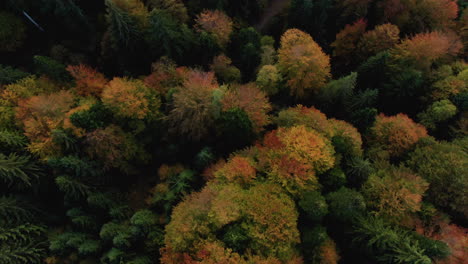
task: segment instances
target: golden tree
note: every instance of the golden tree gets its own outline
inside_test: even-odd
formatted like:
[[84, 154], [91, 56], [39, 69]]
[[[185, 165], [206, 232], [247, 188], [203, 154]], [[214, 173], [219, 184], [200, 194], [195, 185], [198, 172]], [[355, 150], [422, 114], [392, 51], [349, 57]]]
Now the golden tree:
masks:
[[281, 36], [280, 48], [278, 52], [278, 67], [285, 78], [292, 94], [299, 98], [304, 97], [310, 92], [314, 93], [324, 86], [330, 77], [330, 60], [329, 56], [325, 54], [320, 46], [314, 41], [310, 35], [297, 29], [290, 29]]

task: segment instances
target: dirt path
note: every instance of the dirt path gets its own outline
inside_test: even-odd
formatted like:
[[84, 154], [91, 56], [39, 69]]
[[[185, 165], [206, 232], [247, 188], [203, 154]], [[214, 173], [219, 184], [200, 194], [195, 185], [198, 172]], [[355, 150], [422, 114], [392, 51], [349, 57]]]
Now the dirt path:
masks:
[[279, 14], [282, 10], [288, 6], [291, 0], [273, 0], [270, 5], [264, 12], [261, 17], [258, 24], [254, 27], [259, 31], [261, 31], [268, 23], [275, 16]]

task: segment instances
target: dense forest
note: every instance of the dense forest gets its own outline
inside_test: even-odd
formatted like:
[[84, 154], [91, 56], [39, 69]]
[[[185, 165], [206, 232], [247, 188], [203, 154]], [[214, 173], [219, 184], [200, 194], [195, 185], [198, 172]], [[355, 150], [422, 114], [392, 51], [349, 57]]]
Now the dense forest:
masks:
[[0, 264], [376, 264], [468, 264], [468, 1], [462, 0], [8, 0], [0, 0]]

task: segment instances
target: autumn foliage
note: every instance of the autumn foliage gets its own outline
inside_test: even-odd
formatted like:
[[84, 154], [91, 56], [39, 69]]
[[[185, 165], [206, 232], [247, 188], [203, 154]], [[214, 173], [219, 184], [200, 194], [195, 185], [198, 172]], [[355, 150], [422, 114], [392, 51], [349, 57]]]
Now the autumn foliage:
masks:
[[156, 93], [149, 89], [142, 81], [119, 78], [115, 78], [109, 82], [102, 94], [102, 100], [105, 105], [115, 112], [116, 116], [127, 118], [143, 119], [156, 115], [160, 104], [159, 98]]
[[371, 129], [371, 139], [373, 143], [380, 146], [384, 149], [388, 151], [391, 156], [398, 156], [411, 149], [419, 139], [427, 136], [427, 131], [423, 126], [416, 123], [404, 114], [399, 114], [395, 116], [385, 116], [384, 114], [380, 114], [376, 119], [374, 126]]
[[331, 45], [334, 49], [333, 56], [339, 58], [344, 65], [348, 65], [353, 62], [352, 59], [352, 54], [357, 51], [359, 41], [366, 30], [367, 24], [366, 20], [360, 19], [352, 24], [348, 25], [337, 34], [335, 41]]
[[100, 95], [108, 81], [104, 76], [104, 75], [89, 67], [82, 64], [74, 66], [71, 65], [67, 67], [67, 71], [72, 75], [75, 80], [76, 84], [75, 88], [78, 94], [85, 96], [92, 95], [96, 96], [100, 96]]
[[266, 125], [270, 124], [270, 119], [268, 115], [272, 108], [267, 97], [265, 93], [258, 88], [254, 83], [249, 84], [231, 87], [226, 93], [221, 101], [223, 111], [227, 111], [231, 109], [238, 108], [245, 111], [249, 118], [252, 122], [254, 126], [254, 131], [258, 133], [262, 131]]
[[262, 145], [259, 146], [260, 166], [267, 172], [268, 176], [272, 181], [282, 185], [287, 190], [292, 194], [296, 195], [306, 190], [315, 190], [318, 188], [317, 173], [321, 173], [333, 167], [335, 160], [334, 155], [334, 150], [328, 139], [313, 130], [302, 125], [288, 128], [280, 128], [265, 135]]
[[221, 180], [224, 180], [229, 183], [237, 183], [243, 185], [251, 183], [255, 179], [256, 175], [256, 169], [252, 166], [253, 162], [247, 158], [239, 156], [234, 156], [220, 169], [215, 172], [215, 176]]
[[192, 138], [197, 140], [208, 134], [208, 129], [214, 121], [213, 110], [214, 106], [213, 101], [213, 92], [219, 88], [213, 72], [204, 72], [193, 70], [188, 72], [182, 86], [178, 88], [178, 89], [173, 96], [173, 108], [169, 115], [169, 119], [172, 129], [180, 134], [187, 134]]
[[411, 38], [404, 40], [391, 51], [395, 59], [399, 59], [408, 60], [420, 69], [428, 69], [436, 60], [449, 56], [454, 56], [461, 50], [462, 46], [459, 37], [449, 32], [445, 33], [434, 31], [435, 32], [423, 33], [418, 34]]
[[201, 192], [192, 194], [174, 208], [171, 221], [166, 227], [166, 234], [165, 239], [166, 247], [162, 249], [162, 264], [181, 263], [251, 263], [244, 260], [244, 255], [224, 246], [216, 236], [216, 232], [239, 221], [243, 223], [239, 226], [247, 238], [251, 252], [246, 258], [263, 259], [268, 259], [272, 261], [267, 263], [282, 263], [278, 258], [284, 261], [295, 258], [295, 254], [292, 246], [299, 242], [299, 236], [296, 226], [297, 214], [294, 209], [294, 202], [282, 192], [279, 186], [272, 184], [260, 184], [245, 191], [235, 185], [211, 185], [204, 188]]
[[296, 107], [291, 107], [283, 110], [278, 113], [278, 116], [275, 121], [280, 127], [288, 127], [302, 125], [318, 132], [330, 140], [336, 136], [347, 138], [351, 142], [353, 151], [357, 155], [362, 154], [362, 139], [360, 134], [355, 127], [348, 123], [340, 120], [332, 119], [328, 119], [327, 116], [314, 107], [306, 107], [298, 104]]
[[401, 168], [388, 168], [388, 169], [380, 171], [372, 175], [364, 185], [363, 192], [367, 199], [368, 205], [375, 210], [376, 214], [385, 217], [390, 220], [399, 223], [403, 221], [409, 222], [412, 214], [419, 211], [421, 207], [422, 198], [429, 184], [423, 179], [409, 170]]
[[291, 94], [299, 98], [305, 96], [309, 93], [315, 93], [325, 85], [330, 76], [330, 61], [329, 56], [325, 54], [320, 46], [314, 41], [310, 35], [297, 29], [290, 29], [282, 35], [278, 52], [278, 65], [279, 69], [287, 81], [287, 85], [290, 89]]
[[373, 30], [365, 32], [362, 36], [360, 40], [358, 45], [359, 49], [359, 53], [365, 58], [376, 54], [382, 51], [389, 49], [393, 47], [398, 43], [400, 39], [399, 37], [400, 31], [398, 27], [392, 24], [384, 24], [376, 26]]
[[232, 20], [225, 14], [219, 10], [210, 11], [212, 10], [205, 10], [200, 14], [196, 17], [195, 22], [196, 20], [196, 26], [195, 26], [198, 31], [204, 31], [213, 34], [218, 42], [222, 47], [226, 46], [229, 41], [232, 30], [233, 24]]
[[61, 128], [66, 117], [66, 113], [72, 108], [74, 101], [73, 95], [68, 91], [60, 91], [60, 92], [47, 95], [34, 96], [28, 99], [23, 100], [18, 103], [18, 107], [16, 113], [16, 118], [20, 121], [25, 132], [24, 134], [32, 141], [29, 147], [32, 152], [37, 154], [44, 158], [56, 154], [60, 151], [60, 147], [53, 142], [52, 133], [55, 129], [59, 129]]

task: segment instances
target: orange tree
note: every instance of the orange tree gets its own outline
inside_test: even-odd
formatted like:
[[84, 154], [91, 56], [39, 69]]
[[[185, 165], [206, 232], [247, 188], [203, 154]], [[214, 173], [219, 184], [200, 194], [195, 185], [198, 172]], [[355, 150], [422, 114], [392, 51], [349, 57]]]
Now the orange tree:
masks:
[[373, 126], [370, 131], [370, 140], [372, 145], [380, 147], [388, 152], [391, 157], [397, 157], [409, 150], [415, 145], [420, 138], [427, 137], [427, 132], [425, 127], [416, 123], [405, 114], [399, 114], [395, 116], [385, 116], [384, 114], [380, 114], [377, 118]]

